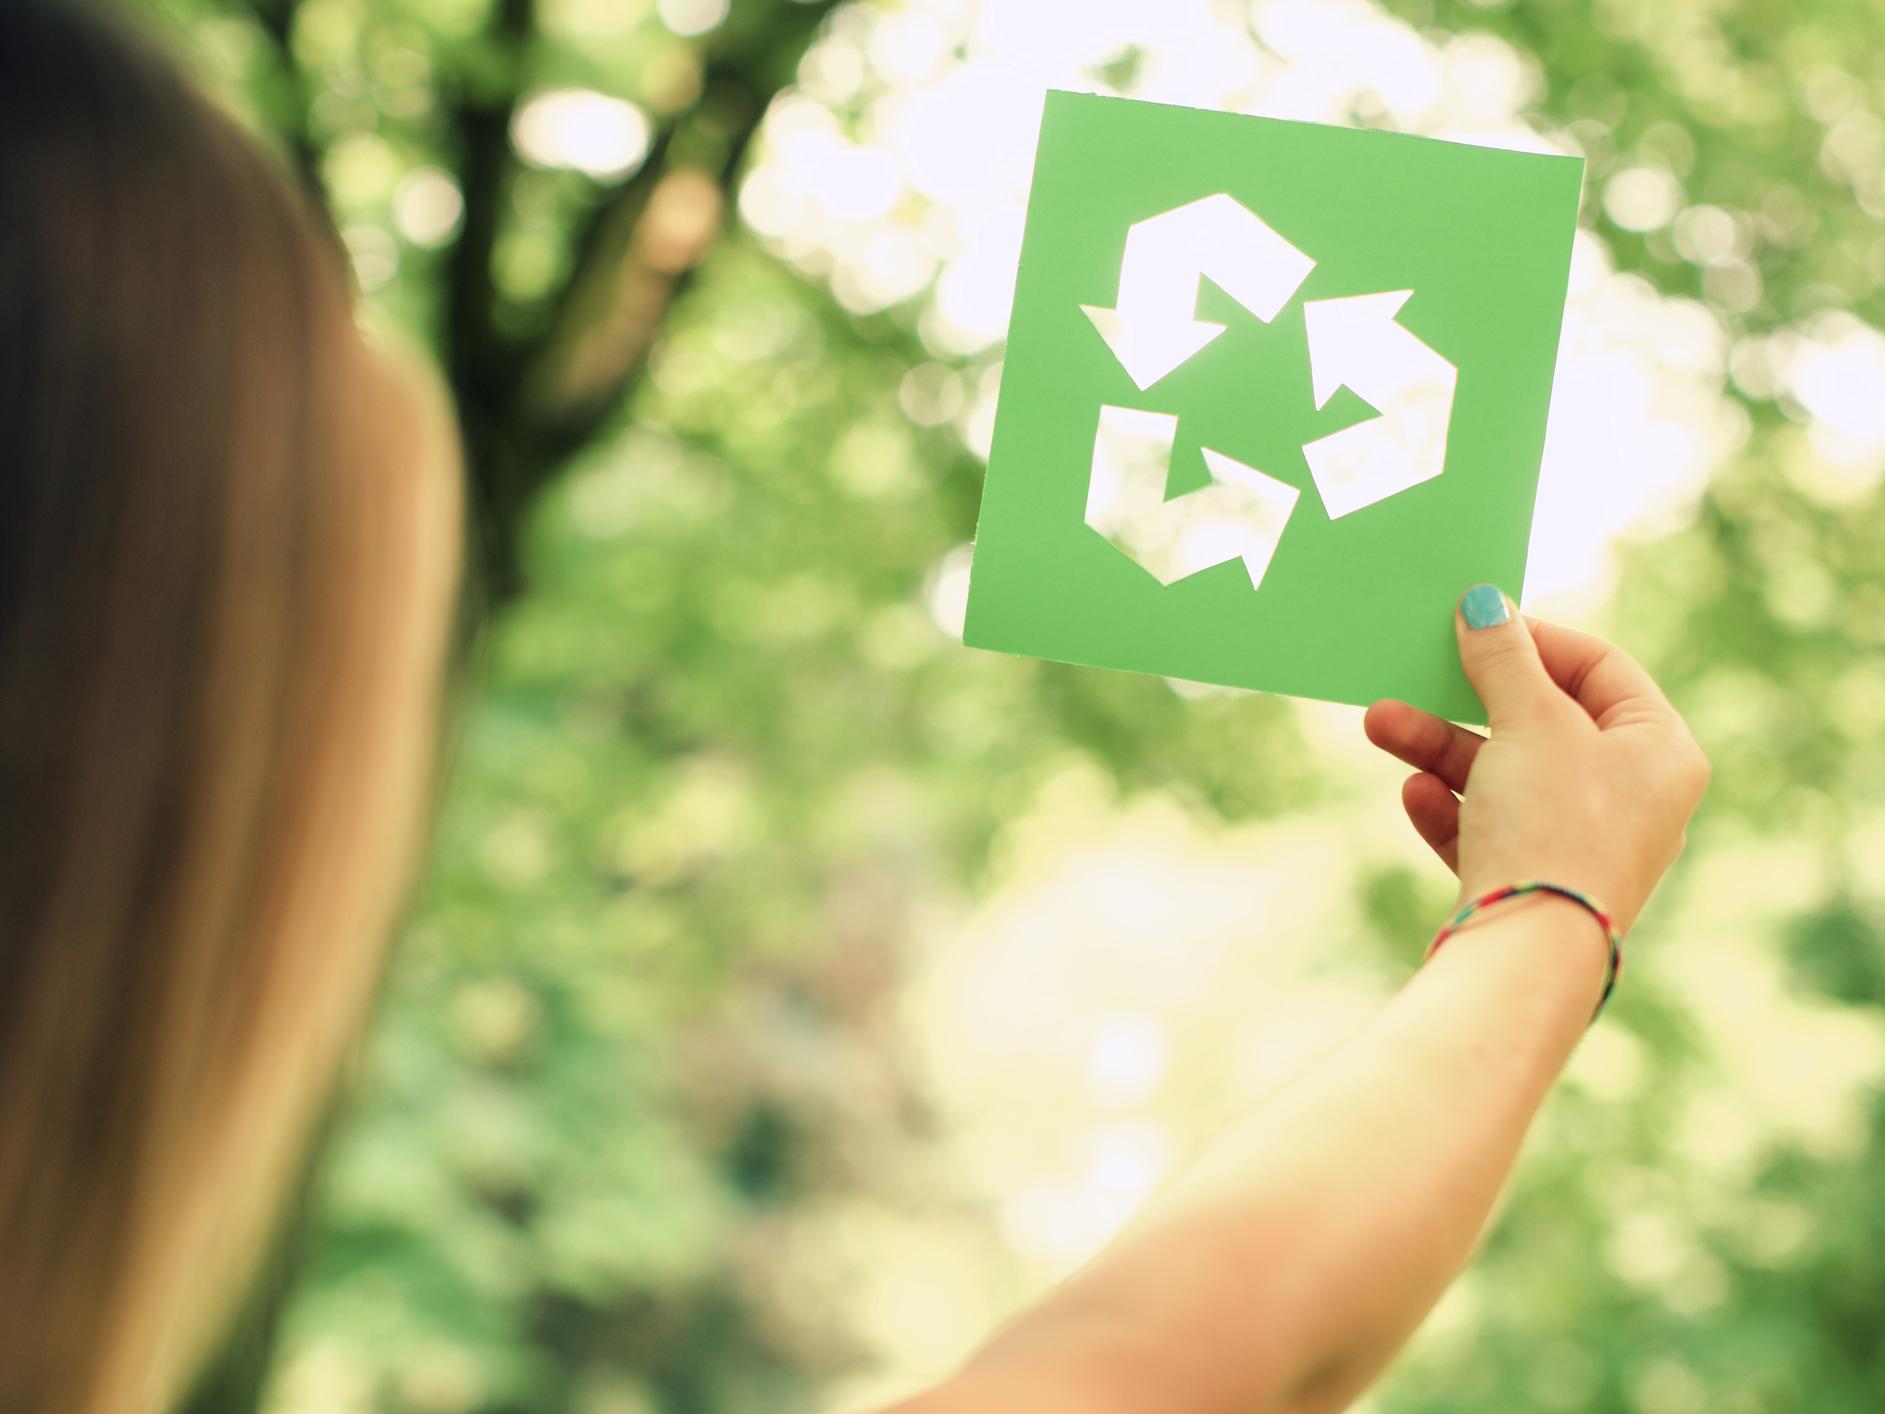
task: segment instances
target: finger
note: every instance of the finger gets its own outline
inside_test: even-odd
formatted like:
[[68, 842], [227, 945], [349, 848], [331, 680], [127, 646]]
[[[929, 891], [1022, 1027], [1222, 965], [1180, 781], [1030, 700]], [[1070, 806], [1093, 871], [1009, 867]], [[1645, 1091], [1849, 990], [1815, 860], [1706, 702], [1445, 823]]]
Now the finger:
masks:
[[1515, 612], [1511, 602], [1493, 585], [1481, 584], [1465, 593], [1454, 616], [1462, 667], [1487, 711], [1488, 724], [1493, 733], [1558, 710], [1565, 696], [1546, 671], [1525, 620]]
[[1408, 777], [1402, 788], [1403, 806], [1414, 828], [1452, 872], [1458, 874], [1459, 801], [1437, 776], [1424, 772]]
[[1552, 678], [1585, 709], [1601, 729], [1646, 716], [1667, 717], [1675, 712], [1655, 680], [1625, 651], [1596, 636], [1526, 616], [1541, 660]]
[[1371, 704], [1364, 716], [1364, 731], [1371, 742], [1406, 764], [1435, 775], [1454, 793], [1464, 792], [1470, 768], [1485, 737], [1400, 701], [1390, 699]]

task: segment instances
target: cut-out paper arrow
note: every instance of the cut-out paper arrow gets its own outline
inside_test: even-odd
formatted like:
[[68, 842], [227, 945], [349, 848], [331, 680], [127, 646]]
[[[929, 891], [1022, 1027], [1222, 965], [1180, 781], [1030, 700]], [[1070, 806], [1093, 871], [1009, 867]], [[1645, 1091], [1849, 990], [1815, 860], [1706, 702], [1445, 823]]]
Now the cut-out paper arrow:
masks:
[[1297, 488], [1215, 451], [1202, 451], [1213, 484], [1167, 500], [1166, 493], [1178, 428], [1177, 416], [1102, 405], [1085, 514], [1086, 523], [1165, 585], [1233, 559], [1242, 559], [1253, 588], [1259, 588], [1300, 494]]
[[1457, 368], [1396, 321], [1412, 291], [1398, 291], [1304, 303], [1315, 406], [1321, 410], [1340, 387], [1346, 385], [1382, 415], [1306, 445], [1303, 451], [1327, 513], [1332, 519], [1369, 506], [1439, 475], [1445, 466], [1449, 428], [1457, 384]]
[[1148, 390], [1225, 332], [1226, 326], [1196, 319], [1201, 278], [1208, 277], [1264, 323], [1274, 319], [1315, 267], [1315, 261], [1285, 240], [1262, 219], [1227, 194], [1210, 196], [1132, 225], [1128, 234], [1116, 309], [1081, 306], [1140, 390]]

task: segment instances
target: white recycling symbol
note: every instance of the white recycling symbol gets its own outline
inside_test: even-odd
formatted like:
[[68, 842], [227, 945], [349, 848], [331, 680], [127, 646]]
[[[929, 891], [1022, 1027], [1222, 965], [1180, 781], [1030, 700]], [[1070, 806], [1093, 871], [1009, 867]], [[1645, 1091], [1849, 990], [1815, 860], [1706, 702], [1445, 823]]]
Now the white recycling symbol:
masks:
[[[1457, 382], [1457, 368], [1397, 322], [1411, 289], [1304, 302], [1314, 402], [1319, 411], [1344, 384], [1378, 411], [1378, 416], [1307, 444], [1302, 449], [1324, 509], [1334, 519], [1382, 501], [1442, 473]], [[1215, 451], [1203, 450], [1212, 484], [1170, 499], [1165, 496], [1180, 419], [1174, 415], [1103, 404], [1096, 437], [1085, 522], [1165, 585], [1233, 559], [1242, 559], [1254, 588], [1259, 588], [1300, 496], [1297, 487]], [[1146, 392], [1226, 332], [1224, 326], [1195, 318], [1201, 281], [1207, 277], [1265, 324], [1277, 318], [1317, 264], [1234, 198], [1220, 193], [1133, 224], [1128, 234], [1116, 309], [1082, 307], [1134, 383]]]

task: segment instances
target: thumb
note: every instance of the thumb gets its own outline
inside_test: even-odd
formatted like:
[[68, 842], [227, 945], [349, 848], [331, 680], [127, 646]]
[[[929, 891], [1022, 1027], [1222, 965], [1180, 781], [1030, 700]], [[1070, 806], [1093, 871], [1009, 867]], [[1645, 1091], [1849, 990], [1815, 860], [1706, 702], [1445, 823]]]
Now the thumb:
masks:
[[1525, 620], [1497, 587], [1484, 583], [1469, 590], [1460, 602], [1455, 621], [1462, 667], [1487, 711], [1488, 724], [1493, 730], [1517, 724], [1549, 708], [1554, 698], [1561, 695], [1544, 666]]

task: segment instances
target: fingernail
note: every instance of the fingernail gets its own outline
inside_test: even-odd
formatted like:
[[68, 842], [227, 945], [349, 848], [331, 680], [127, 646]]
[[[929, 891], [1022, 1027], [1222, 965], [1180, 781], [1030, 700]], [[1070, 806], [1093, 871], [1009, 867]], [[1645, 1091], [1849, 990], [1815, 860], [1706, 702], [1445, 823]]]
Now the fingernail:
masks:
[[1464, 596], [1460, 605], [1462, 615], [1469, 628], [1478, 630], [1506, 623], [1510, 616], [1504, 596], [1498, 588], [1490, 584], [1480, 584], [1469, 590]]

